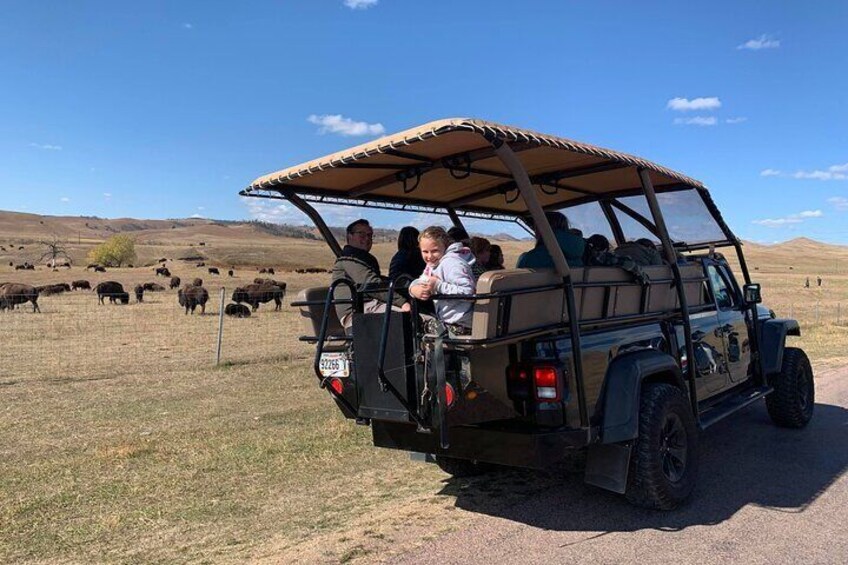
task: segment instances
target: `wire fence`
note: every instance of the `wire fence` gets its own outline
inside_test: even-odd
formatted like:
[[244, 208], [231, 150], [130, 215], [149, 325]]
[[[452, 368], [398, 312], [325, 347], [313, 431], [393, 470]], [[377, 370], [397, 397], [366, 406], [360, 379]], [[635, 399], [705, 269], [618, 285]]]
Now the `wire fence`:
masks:
[[287, 305], [291, 298], [287, 295], [280, 310], [275, 311], [274, 301], [262, 305], [247, 318], [224, 316], [221, 307], [231, 302], [232, 289], [212, 288], [203, 313], [200, 307], [188, 315], [178, 303], [176, 291], [146, 292], [141, 303], [132, 297], [129, 304], [100, 302], [91, 291], [78, 291], [39, 297], [40, 313], [33, 312], [32, 304], [19, 305], [13, 310], [0, 312], [0, 384], [25, 380], [87, 380], [129, 374], [171, 373], [224, 364], [241, 364], [268, 361], [285, 361], [310, 358], [315, 349], [297, 339], [302, 332], [299, 312]]

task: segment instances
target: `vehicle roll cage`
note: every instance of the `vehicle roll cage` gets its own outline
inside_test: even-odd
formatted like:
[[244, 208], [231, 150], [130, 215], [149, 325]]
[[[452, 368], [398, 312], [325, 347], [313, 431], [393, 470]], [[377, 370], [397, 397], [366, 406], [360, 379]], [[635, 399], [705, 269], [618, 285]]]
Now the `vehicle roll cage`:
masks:
[[[341, 255], [341, 246], [311, 202], [431, 213], [448, 215], [455, 226], [462, 227], [461, 217], [516, 222], [529, 232], [528, 219], [535, 227], [535, 232], [547, 248], [562, 282], [549, 289], [563, 288], [568, 315], [568, 335], [572, 346], [575, 383], [577, 387], [581, 427], [589, 429], [582, 362], [580, 322], [577, 315], [574, 288], [599, 285], [572, 281], [569, 267], [545, 214], [546, 210], [561, 209], [589, 202], [599, 203], [618, 244], [625, 242], [623, 232], [613, 209], [620, 211], [641, 224], [659, 239], [667, 264], [671, 267], [684, 333], [687, 360], [694, 360], [694, 348], [691, 334], [690, 309], [684, 290], [676, 251], [692, 251], [711, 247], [731, 246], [735, 248], [745, 283], [750, 284], [751, 280], [740, 242], [732, 233], [705, 188], [683, 183], [663, 187], [663, 192], [696, 190], [724, 236], [724, 240], [689, 245], [671, 240], [648, 169], [644, 165], [615, 162], [529, 176], [517, 154], [536, 145], [525, 141], [509, 143], [491, 131], [480, 132], [491, 147], [431, 160], [394, 149], [386, 150], [388, 154], [414, 160], [415, 164], [401, 165], [343, 162], [334, 166], [344, 169], [383, 168], [392, 173], [346, 193], [310, 186], [296, 185], [280, 181], [242, 191], [241, 196], [286, 199], [310, 217], [336, 256]], [[438, 205], [409, 196], [419, 184], [422, 176], [435, 169], [448, 169], [453, 178], [460, 179], [475, 175], [504, 178], [502, 184]], [[639, 178], [639, 185], [601, 194], [564, 184], [566, 179], [633, 166]], [[506, 199], [522, 197], [530, 217], [473, 205], [475, 201], [502, 193]], [[315, 360], [316, 374], [326, 335], [329, 307], [338, 302], [332, 296], [341, 281], [335, 281], [328, 291]], [[582, 195], [564, 204], [541, 206], [534, 185], [547, 194], [566, 191]], [[693, 413], [698, 418], [695, 363], [687, 362], [685, 371]], [[644, 195], [650, 212], [650, 220], [617, 199], [622, 197]], [[474, 161], [496, 156], [510, 173], [474, 167]], [[382, 196], [373, 192], [396, 182], [403, 182], [403, 196]], [[524, 290], [449, 298], [468, 300], [511, 296]], [[752, 333], [754, 371], [760, 374], [756, 331]], [[391, 309], [386, 313], [380, 352], [383, 359], [390, 317]], [[526, 337], [567, 329], [561, 323], [549, 329], [528, 331]], [[355, 309], [361, 312], [361, 296], [348, 281]], [[448, 345], [472, 345], [468, 338], [445, 339]], [[748, 305], [755, 327], [757, 322], [757, 305]], [[380, 381], [384, 388], [392, 385], [380, 374]], [[395, 281], [391, 281], [388, 291], [393, 294]], [[647, 314], [640, 314], [635, 318], [642, 319]], [[388, 389], [397, 397], [399, 392]], [[351, 338], [333, 338], [344, 341]]]

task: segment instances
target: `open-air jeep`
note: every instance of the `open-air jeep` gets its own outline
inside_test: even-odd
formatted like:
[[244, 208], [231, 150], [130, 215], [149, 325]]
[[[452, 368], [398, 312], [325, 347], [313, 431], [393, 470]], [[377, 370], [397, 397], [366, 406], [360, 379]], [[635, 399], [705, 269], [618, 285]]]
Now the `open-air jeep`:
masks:
[[[346, 417], [372, 428], [374, 445], [424, 454], [454, 476], [473, 473], [493, 464], [537, 469], [554, 468], [571, 454], [585, 450], [585, 482], [626, 495], [636, 505], [667, 509], [679, 504], [691, 494], [697, 478], [699, 431], [763, 397], [775, 424], [798, 428], [807, 425], [814, 408], [814, 383], [810, 364], [803, 350], [784, 346], [786, 335], [801, 335], [797, 321], [777, 318], [761, 305], [760, 286], [751, 281], [741, 247], [701, 183], [641, 158], [553, 136], [477, 120], [451, 119], [427, 124], [259, 178], [241, 192], [242, 196], [284, 199], [308, 215], [338, 257], [341, 247], [311, 203], [326, 203], [447, 215], [456, 227], [466, 218], [509, 221], [534, 230], [553, 258], [554, 270], [506, 269], [482, 274], [473, 297], [472, 335], [426, 334], [414, 300], [412, 312], [363, 313], [363, 289], [343, 279], [324, 287], [306, 289], [296, 298], [309, 333], [300, 339], [316, 344], [314, 371]], [[657, 242], [665, 264], [643, 268], [650, 283], [617, 266], [569, 267], [544, 213], [560, 209], [578, 225], [593, 217], [617, 245], [646, 236]], [[344, 301], [355, 308], [350, 336], [342, 329], [333, 306]], [[744, 281], [740, 287], [718, 247], [733, 247]], [[381, 290], [398, 293], [409, 280], [393, 280]]]

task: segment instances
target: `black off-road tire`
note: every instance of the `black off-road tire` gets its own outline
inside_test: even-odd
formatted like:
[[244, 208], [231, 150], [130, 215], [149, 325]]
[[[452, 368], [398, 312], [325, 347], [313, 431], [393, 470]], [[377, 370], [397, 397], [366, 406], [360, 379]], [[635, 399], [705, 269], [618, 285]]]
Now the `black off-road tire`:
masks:
[[686, 394], [680, 389], [668, 384], [654, 383], [643, 386], [641, 398], [639, 420], [639, 435], [633, 448], [629, 470], [626, 497], [633, 504], [652, 509], [669, 510], [681, 505], [691, 494], [697, 481], [698, 467], [698, 432]]
[[437, 465], [446, 473], [458, 478], [463, 478], [477, 476], [484, 474], [492, 470], [493, 466], [489, 464], [480, 462], [454, 458], [445, 456], [437, 455], [436, 460]]
[[805, 427], [812, 417], [814, 408], [815, 392], [812, 368], [808, 358], [803, 350], [798, 348], [786, 348], [784, 352], [782, 366], [780, 374], [770, 380], [774, 390], [766, 399], [766, 404], [769, 415], [774, 423], [778, 426], [797, 429]]

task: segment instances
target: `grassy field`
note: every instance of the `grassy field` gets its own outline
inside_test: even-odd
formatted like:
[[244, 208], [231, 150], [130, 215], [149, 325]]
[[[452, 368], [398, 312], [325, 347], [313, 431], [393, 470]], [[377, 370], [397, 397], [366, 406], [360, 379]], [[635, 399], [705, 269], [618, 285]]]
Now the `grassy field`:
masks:
[[[184, 279], [202, 275], [213, 298], [205, 316], [185, 316], [177, 305], [174, 291], [147, 294], [144, 304], [99, 307], [93, 294], [80, 292], [41, 299], [42, 315], [22, 308], [0, 317], [0, 562], [315, 562], [372, 561], [458, 526], [469, 517], [453, 505], [459, 490], [507, 504], [555, 481], [549, 477], [508, 474], [487, 482], [450, 481], [435, 466], [409, 462], [406, 454], [371, 448], [369, 430], [344, 420], [315, 381], [310, 365], [311, 348], [297, 341], [300, 330], [298, 315], [289, 305], [276, 313], [266, 305], [251, 319], [225, 321], [222, 366], [213, 366], [219, 291], [253, 279], [254, 270], [238, 269], [236, 278], [212, 278], [201, 269], [184, 265], [171, 269]], [[748, 261], [764, 288], [765, 302], [784, 316], [791, 312], [803, 322], [803, 336], [796, 341], [809, 352], [817, 369], [848, 363], [848, 278], [829, 255], [818, 264], [797, 261], [798, 252], [753, 248]], [[329, 255], [319, 242], [285, 241], [248, 247], [238, 243], [211, 243], [241, 257], [248, 253], [268, 254], [270, 264], [325, 265]], [[117, 269], [95, 276], [82, 270], [24, 273], [1, 267], [0, 280], [42, 283], [78, 279], [117, 280], [130, 287], [138, 282], [155, 281], [150, 268]], [[287, 271], [276, 276], [289, 284], [288, 303], [299, 289], [324, 282], [327, 275], [298, 275]], [[182, 242], [141, 249], [143, 257], [167, 256], [186, 247]], [[393, 246], [381, 243], [376, 251], [385, 266]], [[505, 244], [509, 263], [525, 244]], [[815, 275], [824, 274], [824, 286], [815, 287]], [[813, 287], [804, 288], [805, 277], [811, 276]], [[841, 324], [836, 324], [837, 306], [841, 305]]]

